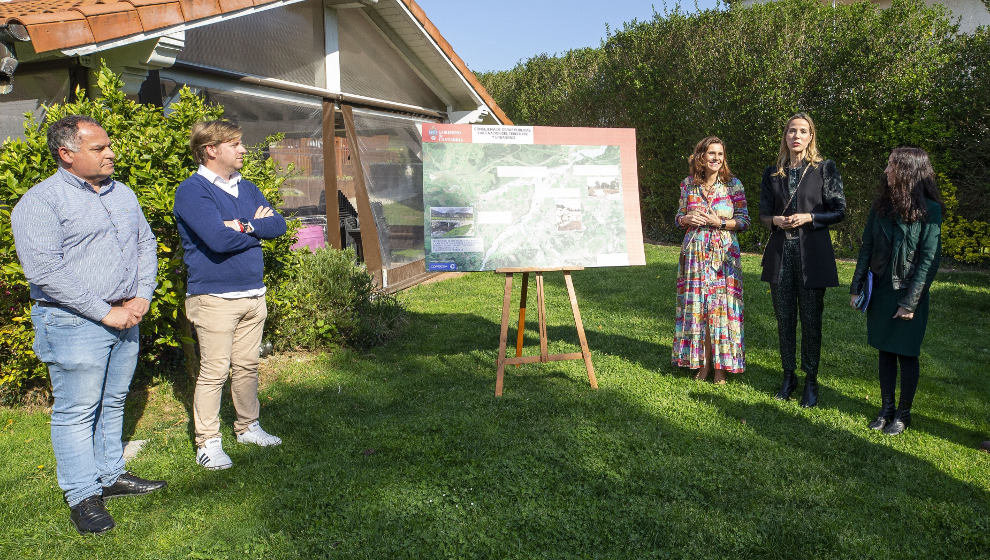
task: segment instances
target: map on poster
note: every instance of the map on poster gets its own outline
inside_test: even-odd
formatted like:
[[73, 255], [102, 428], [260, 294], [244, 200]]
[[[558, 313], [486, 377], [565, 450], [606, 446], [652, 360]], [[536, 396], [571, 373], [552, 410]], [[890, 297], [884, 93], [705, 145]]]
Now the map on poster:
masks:
[[645, 265], [640, 219], [634, 129], [611, 129], [461, 125], [423, 123], [423, 168], [426, 269], [432, 271], [476, 271], [515, 267], [549, 268], [568, 266], [591, 267]]

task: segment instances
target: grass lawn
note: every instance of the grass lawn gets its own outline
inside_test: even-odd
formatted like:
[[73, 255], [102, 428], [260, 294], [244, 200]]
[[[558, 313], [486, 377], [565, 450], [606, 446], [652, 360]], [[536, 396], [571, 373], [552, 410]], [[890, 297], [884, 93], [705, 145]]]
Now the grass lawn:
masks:
[[[223, 411], [225, 444], [236, 465], [228, 471], [207, 472], [194, 463], [187, 409], [171, 384], [163, 381], [130, 397], [126, 437], [150, 441], [130, 467], [142, 476], [167, 479], [170, 487], [156, 495], [109, 503], [119, 527], [102, 537], [80, 537], [72, 528], [56, 482], [45, 411], [0, 408], [0, 558], [370, 558], [985, 558], [990, 546], [990, 455], [974, 448], [990, 435], [990, 327], [990, 277], [981, 273], [942, 272], [932, 291], [932, 312], [911, 428], [900, 437], [886, 437], [864, 427], [877, 413], [876, 353], [866, 345], [864, 316], [849, 309], [846, 289], [828, 290], [820, 408], [807, 410], [771, 399], [779, 380], [775, 326], [766, 285], [758, 281], [758, 256], [745, 256], [747, 370], [723, 387], [697, 382], [670, 364], [677, 248], [647, 246], [648, 266], [578, 271], [574, 279], [601, 389], [590, 390], [581, 361], [509, 367], [502, 399], [493, 398], [502, 280], [493, 273], [477, 273], [403, 292], [412, 322], [401, 338], [370, 353], [343, 351], [325, 355], [285, 355], [267, 360], [261, 393], [263, 426], [286, 441], [271, 451], [233, 443], [229, 398]], [[561, 275], [547, 275], [550, 353], [574, 351], [575, 338]], [[527, 353], [537, 353], [535, 324], [531, 324]], [[845, 262], [839, 272], [847, 282], [853, 267]]]

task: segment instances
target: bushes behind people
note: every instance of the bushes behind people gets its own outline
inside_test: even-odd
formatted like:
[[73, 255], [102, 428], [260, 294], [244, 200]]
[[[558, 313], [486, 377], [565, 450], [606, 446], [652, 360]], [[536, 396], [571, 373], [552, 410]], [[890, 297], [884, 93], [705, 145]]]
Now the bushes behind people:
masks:
[[[756, 217], [762, 169], [776, 158], [784, 119], [800, 110], [810, 112], [818, 125], [819, 144], [826, 156], [836, 160], [844, 179], [849, 210], [846, 221], [834, 228], [835, 245], [841, 255], [853, 256], [888, 153], [898, 145], [920, 146], [931, 154], [950, 210], [945, 227], [945, 250], [951, 257], [964, 262], [990, 264], [990, 192], [990, 129], [990, 34], [985, 26], [972, 35], [960, 35], [943, 6], [927, 6], [919, 0], [897, 0], [885, 11], [866, 1], [846, 6], [811, 0], [796, 0], [686, 14], [678, 9], [647, 21], [634, 21], [611, 33], [599, 48], [573, 51], [561, 56], [536, 56], [508, 71], [480, 75], [482, 81], [508, 115], [523, 125], [636, 127], [644, 231], [655, 240], [678, 241], [681, 235], [672, 222], [678, 201], [678, 183], [686, 173], [686, 158], [697, 140], [712, 133], [726, 140], [728, 160], [746, 187], [751, 214]], [[757, 249], [769, 232], [760, 224], [739, 237], [749, 249]]]
[[365, 266], [356, 262], [353, 249], [339, 250], [327, 248], [303, 255], [301, 263], [285, 286], [284, 299], [289, 305], [277, 322], [271, 338], [276, 349], [317, 349], [337, 345], [367, 347], [383, 342], [391, 337], [404, 322], [404, 313], [394, 295], [387, 294], [375, 286]]
[[[181, 243], [173, 214], [175, 188], [197, 169], [188, 147], [188, 135], [193, 122], [221, 118], [223, 107], [209, 104], [185, 88], [181, 91], [179, 100], [169, 105], [167, 115], [158, 106], [138, 104], [125, 96], [121, 79], [104, 67], [98, 72], [99, 97], [73, 102], [49, 106], [42, 124], [27, 117], [23, 138], [4, 142], [0, 156], [0, 394], [0, 401], [14, 400], [24, 388], [42, 383], [48, 371], [31, 350], [34, 335], [30, 315], [29, 289], [16, 255], [10, 224], [10, 211], [27, 189], [55, 172], [56, 167], [46, 146], [47, 126], [70, 113], [93, 116], [108, 131], [116, 157], [114, 178], [133, 189], [158, 242], [158, 285], [150, 309], [141, 324], [142, 349], [140, 367], [155, 374], [174, 375], [184, 360], [187, 375], [195, 376], [198, 362], [192, 332], [183, 312], [186, 288]], [[318, 349], [344, 344], [366, 348], [390, 338], [405, 318], [397, 299], [376, 289], [365, 267], [357, 263], [353, 250], [292, 251], [297, 224], [290, 219], [287, 235], [262, 242], [269, 314], [265, 336], [279, 349], [299, 348]], [[272, 205], [279, 206], [282, 200], [279, 189], [293, 170], [280, 168], [259, 146], [246, 153], [241, 175], [255, 183]]]
[[[150, 309], [141, 324], [142, 366], [155, 372], [176, 371], [184, 350], [189, 362], [195, 362], [195, 351], [182, 311], [186, 287], [181, 245], [172, 211], [176, 186], [197, 169], [188, 148], [189, 129], [195, 121], [220, 118], [223, 107], [205, 104], [204, 100], [185, 89], [166, 114], [158, 107], [136, 103], [124, 96], [122, 80], [104, 67], [98, 74], [99, 97], [49, 106], [42, 124], [27, 118], [24, 130], [25, 138], [6, 141], [0, 154], [0, 324], [0, 390], [9, 396], [26, 382], [41, 382], [48, 372], [31, 350], [33, 337], [28, 286], [17, 258], [10, 227], [10, 211], [23, 194], [32, 186], [55, 172], [56, 166], [46, 146], [47, 126], [68, 114], [83, 114], [96, 118], [108, 132], [116, 157], [114, 178], [132, 187], [157, 240], [158, 246], [158, 285]], [[265, 282], [270, 287], [269, 306], [275, 313], [286, 305], [281, 298], [285, 282], [293, 275], [299, 259], [290, 249], [294, 235], [289, 235], [263, 243], [265, 261]], [[256, 183], [269, 201], [276, 205], [281, 203], [279, 189], [287, 174], [259, 150], [253, 150], [246, 155], [242, 175]]]

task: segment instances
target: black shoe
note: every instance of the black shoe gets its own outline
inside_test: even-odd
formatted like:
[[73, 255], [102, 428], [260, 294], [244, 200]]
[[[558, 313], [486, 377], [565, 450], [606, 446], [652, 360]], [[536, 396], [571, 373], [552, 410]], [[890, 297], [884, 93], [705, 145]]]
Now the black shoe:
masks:
[[807, 373], [805, 383], [803, 394], [799, 404], [805, 408], [809, 408], [817, 406], [818, 400], [818, 391], [817, 374]]
[[876, 419], [868, 424], [868, 428], [870, 429], [879, 431], [884, 429], [893, 419], [895, 414], [893, 395], [887, 395], [881, 394], [881, 408]]
[[870, 429], [879, 431], [884, 429], [892, 419], [891, 417], [886, 417], [881, 414], [873, 421], [866, 426]]
[[70, 508], [70, 518], [76, 529], [80, 534], [99, 534], [110, 530], [115, 527], [115, 522], [104, 506], [103, 500], [96, 494], [85, 499], [75, 506]]
[[910, 410], [898, 410], [895, 415], [892, 421], [883, 429], [883, 433], [887, 435], [897, 435], [902, 433], [911, 423]]
[[143, 479], [127, 471], [126, 471], [111, 485], [103, 488], [102, 499], [107, 500], [118, 497], [143, 495], [163, 488], [168, 484], [164, 481], [155, 481]]
[[797, 377], [793, 371], [791, 372], [784, 372], [784, 376], [780, 388], [775, 396], [776, 399], [785, 401], [789, 400], [790, 396], [796, 388], [798, 382]]

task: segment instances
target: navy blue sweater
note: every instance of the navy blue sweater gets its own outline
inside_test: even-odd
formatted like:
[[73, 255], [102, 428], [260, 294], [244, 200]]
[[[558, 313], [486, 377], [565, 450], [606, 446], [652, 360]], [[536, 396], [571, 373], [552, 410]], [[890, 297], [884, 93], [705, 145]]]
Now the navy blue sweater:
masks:
[[[267, 218], [253, 219], [258, 206], [272, 207], [256, 185], [244, 178], [238, 182], [238, 197], [231, 196], [198, 173], [194, 174], [179, 185], [175, 194], [174, 212], [184, 251], [184, 261], [188, 269], [187, 291], [190, 295], [211, 294], [257, 289], [263, 287], [263, 259], [260, 239], [271, 239], [286, 233], [286, 222], [278, 212]], [[236, 219], [251, 223], [255, 229], [251, 234], [238, 232], [224, 225], [222, 222]]]

